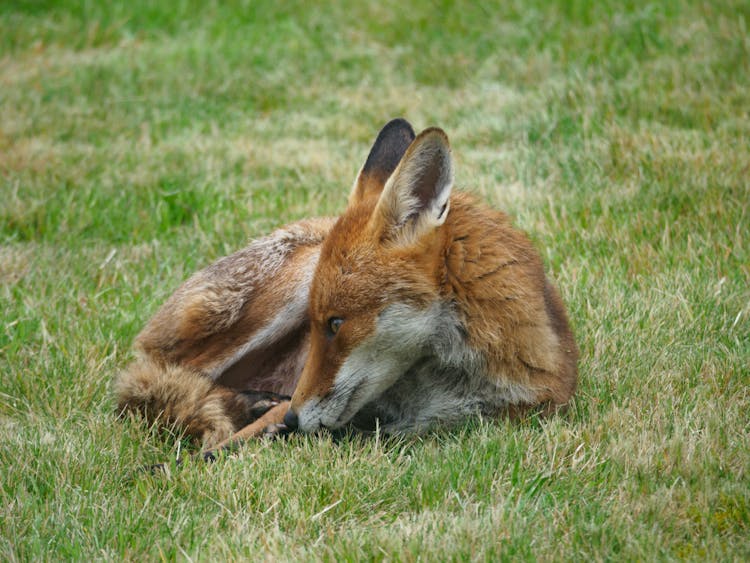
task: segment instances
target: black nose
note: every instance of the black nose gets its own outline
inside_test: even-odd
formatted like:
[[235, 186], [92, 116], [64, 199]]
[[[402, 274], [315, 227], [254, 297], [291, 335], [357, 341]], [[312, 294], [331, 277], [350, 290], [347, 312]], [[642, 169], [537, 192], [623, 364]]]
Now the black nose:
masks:
[[298, 427], [298, 417], [296, 413], [290, 408], [287, 412], [284, 417], [284, 424], [290, 429], [295, 431]]

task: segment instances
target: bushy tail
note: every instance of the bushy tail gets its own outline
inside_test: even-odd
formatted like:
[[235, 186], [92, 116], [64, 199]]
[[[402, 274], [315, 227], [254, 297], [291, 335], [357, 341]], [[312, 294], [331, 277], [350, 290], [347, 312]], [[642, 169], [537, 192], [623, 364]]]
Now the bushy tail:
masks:
[[185, 367], [174, 365], [161, 365], [147, 358], [140, 358], [118, 375], [115, 388], [120, 412], [134, 411], [139, 413], [148, 420], [169, 426], [178, 426], [187, 434], [201, 440], [204, 447], [210, 447], [227, 438], [257, 418], [283, 397], [271, 393], [241, 392], [215, 383], [205, 375]]

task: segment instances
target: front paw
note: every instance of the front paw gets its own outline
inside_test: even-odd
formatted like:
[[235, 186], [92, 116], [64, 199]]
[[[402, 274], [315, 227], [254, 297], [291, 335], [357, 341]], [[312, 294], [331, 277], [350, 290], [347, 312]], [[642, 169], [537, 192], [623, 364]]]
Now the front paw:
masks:
[[177, 458], [173, 463], [167, 462], [141, 466], [138, 471], [143, 474], [158, 475], [171, 475], [171, 467], [180, 467], [183, 462], [183, 458]]
[[242, 394], [249, 405], [247, 410], [250, 421], [256, 420], [262, 416], [273, 407], [285, 400], [289, 400], [290, 397], [274, 393], [254, 391], [244, 391]]
[[289, 427], [282, 423], [276, 424], [270, 424], [264, 428], [262, 436], [265, 439], [271, 439], [284, 438], [289, 435], [292, 431]]
[[273, 407], [279, 404], [279, 402], [275, 400], [271, 399], [261, 399], [252, 405], [249, 410], [251, 420], [256, 420], [265, 414], [269, 410]]

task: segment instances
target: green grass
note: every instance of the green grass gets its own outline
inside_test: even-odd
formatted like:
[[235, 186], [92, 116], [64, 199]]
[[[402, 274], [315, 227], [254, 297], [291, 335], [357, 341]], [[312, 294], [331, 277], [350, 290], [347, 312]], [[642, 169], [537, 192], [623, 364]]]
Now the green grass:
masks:
[[[328, 3], [310, 10], [307, 3], [152, 1], [128, 3], [10, 1], [0, 6], [0, 559], [254, 559], [393, 560], [639, 559], [747, 560], [750, 553], [750, 8], [748, 2], [520, 1], [463, 5], [445, 2]], [[462, 428], [404, 440], [293, 438], [285, 442], [251, 444], [237, 455], [212, 465], [189, 465], [157, 478], [136, 474], [139, 465], [174, 458], [183, 442], [133, 421], [117, 421], [111, 390], [113, 375], [128, 362], [132, 339], [157, 307], [189, 273], [277, 226], [302, 217], [337, 213], [379, 127], [393, 116], [405, 116], [418, 128], [441, 125], [453, 140], [458, 185], [509, 211], [534, 238], [569, 307], [582, 352], [580, 389], [569, 416], [518, 423], [475, 421]]]

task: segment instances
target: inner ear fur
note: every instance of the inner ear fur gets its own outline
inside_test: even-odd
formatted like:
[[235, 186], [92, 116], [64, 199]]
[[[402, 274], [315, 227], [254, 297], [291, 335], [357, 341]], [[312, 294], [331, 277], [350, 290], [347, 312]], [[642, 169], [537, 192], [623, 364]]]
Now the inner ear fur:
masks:
[[401, 118], [390, 120], [380, 131], [371, 149], [366, 161], [358, 175], [349, 199], [350, 203], [356, 203], [372, 195], [377, 195], [381, 193], [386, 182], [398, 165], [408, 148], [415, 139], [415, 133], [409, 122]]
[[449, 200], [453, 182], [453, 175], [451, 151], [447, 135], [439, 128], [429, 128], [424, 131], [412, 142], [396, 169], [386, 183], [371, 220], [371, 225], [379, 239], [406, 243], [410, 243], [429, 231], [442, 225], [446, 218], [449, 210]]

